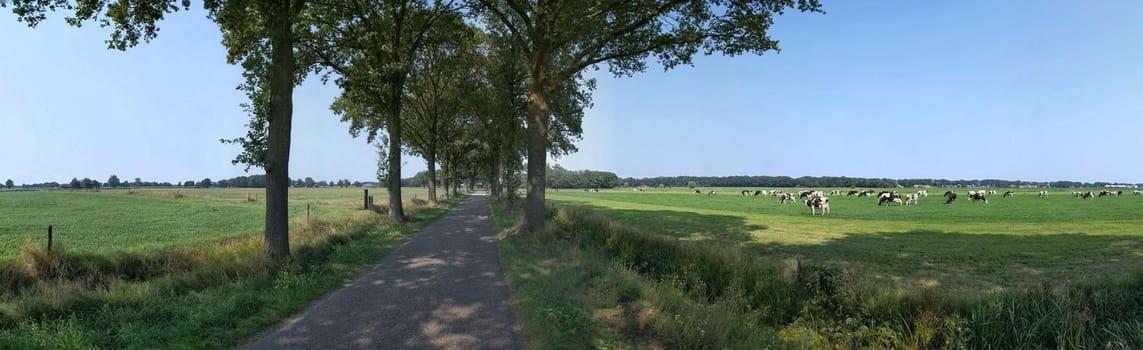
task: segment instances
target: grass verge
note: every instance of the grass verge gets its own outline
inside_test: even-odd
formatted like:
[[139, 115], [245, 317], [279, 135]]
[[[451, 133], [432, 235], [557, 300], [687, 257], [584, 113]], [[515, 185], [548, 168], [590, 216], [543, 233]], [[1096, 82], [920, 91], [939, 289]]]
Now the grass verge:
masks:
[[1127, 278], [1085, 281], [1058, 286], [1046, 284], [1034, 288], [988, 294], [886, 291], [863, 284], [852, 273], [831, 265], [802, 264], [797, 260], [754, 259], [734, 246], [708, 242], [684, 241], [622, 225], [580, 209], [549, 208], [550, 234], [538, 236], [515, 234], [518, 209], [493, 205], [494, 223], [502, 231], [501, 255], [513, 294], [513, 309], [520, 321], [524, 339], [529, 348], [733, 348], [737, 349], [780, 348], [1087, 348], [1130, 349], [1143, 344], [1143, 274], [1137, 273]]
[[128, 253], [112, 256], [72, 255], [59, 248], [50, 253], [33, 246], [24, 249], [21, 265], [6, 266], [0, 273], [22, 285], [0, 292], [0, 349], [111, 348], [230, 348], [293, 314], [326, 293], [341, 286], [383, 257], [404, 238], [417, 232], [442, 215], [456, 202], [451, 201], [437, 207], [408, 206], [409, 223], [391, 223], [378, 213], [362, 211], [344, 220], [298, 222], [291, 231], [293, 254], [287, 262], [270, 265], [260, 258], [260, 238], [244, 238], [151, 252]]

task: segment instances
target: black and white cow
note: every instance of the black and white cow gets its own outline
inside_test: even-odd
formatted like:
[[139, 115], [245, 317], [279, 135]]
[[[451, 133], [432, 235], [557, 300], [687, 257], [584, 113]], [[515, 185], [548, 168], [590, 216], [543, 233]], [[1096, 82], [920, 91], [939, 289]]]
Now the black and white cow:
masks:
[[884, 191], [879, 194], [878, 201], [878, 205], [889, 204], [895, 203], [901, 205], [900, 196], [896, 191]]
[[1039, 191], [1039, 197], [1047, 197], [1048, 195], [1048, 191]]
[[905, 205], [916, 205], [918, 200], [919, 194], [908, 194], [905, 201]]
[[1010, 197], [1014, 196], [1014, 192], [1010, 190], [1008, 191], [1006, 191], [1003, 195], [1003, 197]]
[[708, 192], [708, 196], [715, 196], [717, 194], [716, 190], [711, 190]]
[[983, 191], [981, 192], [974, 193], [969, 195], [970, 199], [974, 202], [982, 202], [986, 204], [987, 204], [987, 199], [985, 198], [985, 194]]
[[828, 197], [815, 195], [804, 201], [805, 205], [811, 209], [811, 216], [816, 215], [816, 211], [819, 209], [823, 212], [823, 216], [827, 215], [830, 210], [829, 201]]
[[702, 193], [701, 190], [695, 189], [694, 192], [696, 194], [700, 194]]
[[751, 193], [751, 191], [749, 190], [743, 190], [740, 192], [742, 196], [749, 196]]
[[778, 196], [781, 203], [784, 204], [788, 201], [792, 203], [795, 198], [794, 194], [790, 194], [783, 193]]
[[856, 190], [851, 190], [847, 192], [846, 196], [853, 196], [858, 194], [860, 192]]
[[949, 204], [955, 201], [957, 197], [956, 193], [951, 191], [945, 191], [947, 192], [943, 195], [946, 199], [946, 203], [944, 204]]

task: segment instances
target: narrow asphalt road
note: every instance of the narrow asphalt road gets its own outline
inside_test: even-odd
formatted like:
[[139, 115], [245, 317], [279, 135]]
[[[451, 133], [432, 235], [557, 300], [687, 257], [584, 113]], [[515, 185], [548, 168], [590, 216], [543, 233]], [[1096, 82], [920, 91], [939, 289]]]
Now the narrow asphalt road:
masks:
[[490, 223], [486, 196], [474, 195], [455, 207], [442, 218], [393, 251], [377, 265], [350, 284], [327, 295], [299, 314], [261, 335], [243, 348], [249, 349], [522, 349], [509, 308], [509, 293], [498, 258], [496, 237]]

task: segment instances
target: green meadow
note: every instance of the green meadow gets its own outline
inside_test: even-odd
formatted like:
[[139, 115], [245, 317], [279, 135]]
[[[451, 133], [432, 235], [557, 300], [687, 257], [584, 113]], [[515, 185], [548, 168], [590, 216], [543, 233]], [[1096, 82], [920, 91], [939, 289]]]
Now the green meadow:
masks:
[[839, 195], [828, 196], [830, 189], [824, 190], [831, 202], [831, 212], [826, 216], [815, 216], [799, 201], [783, 204], [773, 196], [740, 196], [741, 188], [719, 188], [714, 196], [688, 189], [634, 191], [609, 189], [598, 193], [576, 190], [548, 191], [548, 199], [559, 205], [582, 208], [634, 228], [679, 239], [733, 244], [757, 258], [781, 260], [801, 257], [804, 261], [837, 265], [852, 271], [879, 287], [904, 289], [927, 288], [974, 291], [992, 291], [1037, 285], [1045, 282], [1064, 283], [1091, 278], [1114, 277], [1143, 269], [1143, 197], [1126, 192], [1123, 196], [1088, 199], [1074, 198], [1069, 191], [1056, 190], [1041, 198], [1036, 190], [1023, 190], [1008, 198], [990, 194], [987, 204], [970, 202], [964, 189], [957, 189], [959, 199], [946, 206], [942, 189], [929, 189], [930, 196], [920, 198], [917, 206], [878, 206], [876, 198]]
[[[47, 227], [53, 225], [54, 244], [60, 244], [75, 252], [97, 253], [118, 251], [127, 252], [165, 248], [222, 239], [260, 235], [264, 222], [265, 205], [263, 189], [145, 189], [141, 190], [108, 190], [97, 192], [56, 190], [52, 191], [0, 191], [0, 261], [8, 261], [19, 256], [20, 247], [30, 242], [46, 243]], [[342, 219], [359, 210], [363, 203], [362, 188], [298, 188], [290, 190], [290, 213], [291, 223], [304, 216], [309, 205], [311, 218]], [[376, 204], [384, 203], [386, 196], [384, 189], [370, 189]], [[424, 199], [424, 189], [405, 189], [407, 198], [418, 195]]]
[[[435, 206], [425, 204], [423, 188], [404, 191], [408, 222], [393, 222], [380, 210], [362, 210], [361, 188], [306, 188], [290, 190], [290, 258], [277, 262], [264, 260], [261, 235], [265, 205], [261, 190], [229, 189], [62, 191], [0, 191], [0, 311], [0, 349], [231, 348], [284, 319], [373, 265], [395, 246], [445, 213], [455, 200]], [[54, 249], [46, 251], [46, 226], [55, 227]], [[379, 207], [387, 201], [384, 189], [370, 189]]]
[[617, 189], [598, 192], [563, 190], [547, 192], [550, 235], [533, 235], [520, 231], [521, 205], [492, 204], [494, 223], [501, 231], [501, 257], [512, 292], [512, 304], [524, 339], [535, 348], [854, 349], [1060, 349], [1085, 348], [1132, 349], [1143, 344], [1143, 196], [1130, 195], [1084, 200], [1059, 190], [1040, 198], [1034, 190], [1018, 191], [1015, 197], [990, 196], [987, 204], [968, 201], [966, 189], [957, 189], [959, 200], [948, 205], [935, 188], [915, 206], [878, 206], [875, 198], [832, 195], [830, 215], [814, 215], [799, 201], [782, 205], [776, 197], [740, 196], [741, 188], [717, 188], [718, 195], [708, 196], [709, 187], [698, 194], [688, 189], [634, 191]]

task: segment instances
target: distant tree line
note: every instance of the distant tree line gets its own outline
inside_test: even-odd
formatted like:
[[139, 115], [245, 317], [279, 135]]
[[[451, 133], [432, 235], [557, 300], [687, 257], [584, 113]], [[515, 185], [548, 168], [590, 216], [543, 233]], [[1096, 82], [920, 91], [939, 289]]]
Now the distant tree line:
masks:
[[[136, 178], [132, 181], [122, 181], [117, 175], [111, 175], [105, 183], [89, 178], [74, 178], [70, 181], [62, 184], [58, 182], [48, 182], [28, 184], [22, 184], [20, 188], [31, 189], [90, 189], [113, 188], [173, 187], [214, 188], [264, 188], [266, 184], [266, 175], [243, 176], [215, 181], [208, 178], [196, 181], [190, 180], [179, 182], [162, 182], [144, 181], [140, 178]], [[367, 184], [360, 181], [352, 182], [347, 179], [328, 181], [316, 181], [311, 177], [307, 177], [289, 181], [292, 187], [362, 187]], [[15, 186], [11, 179], [0, 186], [10, 189]]]
[[[727, 176], [721, 177], [705, 176], [675, 176], [673, 177], [629, 178], [622, 179], [623, 185], [634, 187], [638, 186], [661, 187], [807, 187], [890, 188], [898, 186], [907, 187], [919, 186], [942, 187], [993, 187], [1002, 188], [1035, 187], [1066, 188], [1089, 187], [1132, 186], [1128, 183], [1059, 181], [1042, 182], [1013, 180], [988, 179], [958, 180], [936, 179], [903, 179], [836, 177], [803, 177], [793, 178], [785, 176]], [[1135, 185], [1143, 188], [1143, 183]]]
[[614, 173], [605, 171], [583, 170], [568, 170], [557, 164], [548, 168], [546, 174], [546, 181], [549, 187], [556, 188], [611, 188], [623, 185], [619, 177]]

